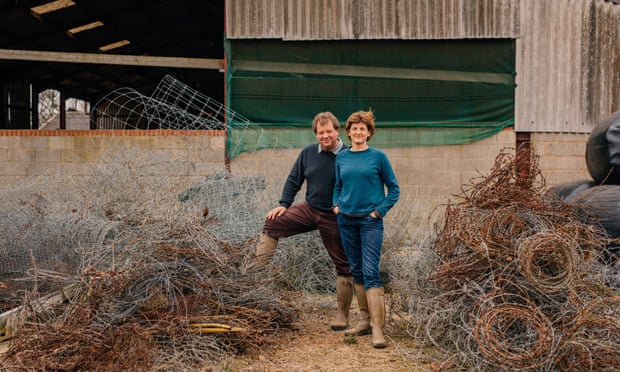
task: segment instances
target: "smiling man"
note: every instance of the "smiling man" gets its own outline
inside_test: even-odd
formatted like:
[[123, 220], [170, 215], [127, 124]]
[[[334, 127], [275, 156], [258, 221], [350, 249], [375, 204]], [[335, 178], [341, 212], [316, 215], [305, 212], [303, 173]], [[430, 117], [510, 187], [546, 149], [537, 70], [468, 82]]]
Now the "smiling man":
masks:
[[[335, 162], [337, 153], [349, 147], [339, 139], [339, 122], [331, 112], [320, 112], [313, 118], [312, 127], [318, 142], [307, 146], [300, 152], [286, 180], [278, 206], [267, 213], [262, 233], [256, 249], [256, 258], [259, 263], [266, 264], [272, 259], [279, 239], [312, 231], [318, 229], [324, 245], [335, 267], [336, 274], [337, 313], [330, 325], [333, 330], [342, 330], [348, 327], [348, 318], [353, 292], [353, 285], [351, 272], [339, 233], [336, 218], [331, 209], [335, 176]], [[305, 200], [294, 204], [292, 203], [305, 181], [307, 183]]]

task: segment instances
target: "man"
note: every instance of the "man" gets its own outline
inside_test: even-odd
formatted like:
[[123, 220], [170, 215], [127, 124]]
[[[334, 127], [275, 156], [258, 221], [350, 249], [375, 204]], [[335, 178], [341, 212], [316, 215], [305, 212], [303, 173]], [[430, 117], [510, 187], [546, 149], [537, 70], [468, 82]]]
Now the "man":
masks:
[[[312, 127], [318, 142], [302, 149], [293, 166], [283, 187], [280, 205], [268, 212], [256, 251], [256, 258], [259, 263], [266, 264], [272, 259], [279, 239], [318, 229], [325, 248], [335, 266], [336, 276], [337, 311], [330, 325], [332, 330], [342, 330], [348, 327], [348, 316], [353, 294], [352, 274], [343, 247], [338, 229], [336, 217], [331, 210], [335, 177], [335, 161], [337, 153], [349, 147], [339, 139], [339, 122], [331, 112], [320, 112], [313, 118]], [[307, 181], [305, 201], [293, 204], [295, 197], [303, 185]]]

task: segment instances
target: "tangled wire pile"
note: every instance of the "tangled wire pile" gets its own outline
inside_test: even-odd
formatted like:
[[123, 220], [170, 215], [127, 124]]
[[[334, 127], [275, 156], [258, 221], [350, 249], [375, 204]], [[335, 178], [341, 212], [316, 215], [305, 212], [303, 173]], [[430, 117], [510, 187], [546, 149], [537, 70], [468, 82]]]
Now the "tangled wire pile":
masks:
[[[6, 310], [20, 308], [19, 322], [10, 326], [17, 331], [0, 363], [1, 367], [17, 370], [167, 370], [197, 370], [225, 362], [228, 357], [275, 342], [278, 336], [290, 330], [297, 314], [282, 293], [280, 271], [252, 266], [251, 262], [261, 219], [258, 195], [263, 189], [263, 176], [241, 176], [215, 171], [196, 186], [190, 187], [184, 178], [152, 177], [144, 169], [159, 168], [159, 175], [179, 166], [171, 159], [150, 155], [145, 158], [138, 149], [120, 147], [109, 154], [110, 162], [91, 169], [92, 176], [82, 178], [57, 176], [38, 180], [25, 180], [19, 191], [7, 190], [0, 193], [0, 217], [13, 222], [2, 225], [0, 239], [3, 252], [11, 260], [0, 265], [0, 279], [7, 286], [0, 289], [0, 298], [13, 299]], [[65, 289], [65, 303], [43, 303], [44, 296], [59, 288]]]
[[[0, 341], [9, 337], [4, 315], [19, 309], [19, 323], [10, 323], [19, 332], [10, 341], [10, 350], [0, 361], [2, 368], [21, 370], [195, 370], [207, 368], [244, 350], [262, 346], [289, 329], [296, 315], [279, 293], [283, 285], [302, 291], [334, 292], [335, 271], [316, 231], [281, 240], [270, 270], [251, 266], [252, 254], [267, 211], [276, 203], [292, 160], [278, 154], [265, 162], [247, 151], [267, 149], [278, 141], [247, 120], [167, 75], [149, 98], [125, 87], [110, 93], [95, 105], [91, 118], [93, 127], [111, 129], [223, 129], [232, 122], [236, 129], [230, 133], [228, 154], [245, 154], [229, 168], [220, 163], [204, 163], [205, 151], [215, 150], [209, 138], [196, 137], [186, 143], [182, 151], [157, 151], [132, 144], [119, 136], [96, 155], [105, 161], [89, 164], [79, 176], [53, 172], [40, 177], [26, 176], [11, 189], [0, 188]], [[394, 231], [385, 230], [390, 246], [400, 246], [413, 209], [396, 207], [389, 217], [396, 221]], [[61, 288], [64, 292], [65, 303], [42, 302]], [[195, 184], [196, 166], [206, 177]]]
[[453, 363], [479, 370], [599, 370], [620, 368], [620, 296], [597, 278], [597, 263], [608, 242], [602, 229], [583, 223], [585, 211], [542, 195], [545, 185], [535, 157], [531, 157], [527, 173], [517, 169], [514, 154], [504, 149], [497, 157], [490, 174], [463, 190], [462, 203], [447, 206], [443, 224], [438, 226], [436, 239], [431, 246], [438, 258], [430, 275], [430, 280], [441, 292], [433, 298], [433, 308], [439, 309], [426, 324], [426, 334], [433, 343], [454, 357]]
[[[297, 314], [274, 289], [274, 275], [262, 267], [252, 267], [249, 252], [254, 247], [251, 240], [237, 247], [216, 239], [205, 224], [196, 224], [178, 219], [174, 221], [159, 220], [121, 231], [106, 249], [99, 249], [99, 255], [92, 256], [80, 275], [55, 278], [67, 284], [65, 304], [47, 307], [38, 305], [34, 297], [24, 305], [24, 320], [2, 363], [6, 367], [31, 370], [85, 370], [100, 371], [123, 370], [176, 370], [199, 369], [215, 365], [225, 357], [274, 342], [277, 334], [291, 328]], [[41, 308], [45, 311], [27, 311]]]

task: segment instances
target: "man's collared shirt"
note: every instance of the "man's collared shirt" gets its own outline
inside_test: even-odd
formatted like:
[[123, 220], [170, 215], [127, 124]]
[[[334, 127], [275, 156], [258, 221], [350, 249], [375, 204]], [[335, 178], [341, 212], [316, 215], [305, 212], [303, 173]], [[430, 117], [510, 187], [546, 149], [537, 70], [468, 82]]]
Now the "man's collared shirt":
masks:
[[[339, 138], [337, 146], [333, 149], [332, 148], [331, 152], [336, 155], [343, 149], [344, 144]], [[322, 145], [318, 144], [318, 153], [320, 153], [323, 151], [321, 146]]]

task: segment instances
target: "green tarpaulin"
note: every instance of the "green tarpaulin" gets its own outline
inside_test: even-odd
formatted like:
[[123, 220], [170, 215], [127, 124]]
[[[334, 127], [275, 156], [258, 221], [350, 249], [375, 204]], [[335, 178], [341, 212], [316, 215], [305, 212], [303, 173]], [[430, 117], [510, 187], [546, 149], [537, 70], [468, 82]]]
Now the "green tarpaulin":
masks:
[[241, 152], [263, 148], [286, 147], [299, 147], [316, 140], [310, 126], [314, 114], [323, 111], [332, 111], [343, 124], [350, 113], [359, 110], [374, 110], [378, 131], [371, 141], [378, 147], [443, 145], [469, 143], [492, 135], [514, 123], [514, 101], [515, 51], [514, 40], [501, 39], [443, 40], [412, 41], [408, 40], [285, 41], [279, 40], [244, 40], [226, 40], [227, 67], [226, 80], [226, 98], [229, 109], [247, 119], [243, 121], [230, 120], [229, 154], [231, 158]]

